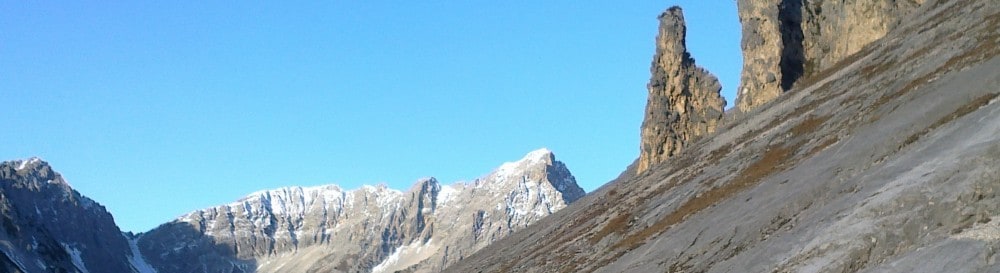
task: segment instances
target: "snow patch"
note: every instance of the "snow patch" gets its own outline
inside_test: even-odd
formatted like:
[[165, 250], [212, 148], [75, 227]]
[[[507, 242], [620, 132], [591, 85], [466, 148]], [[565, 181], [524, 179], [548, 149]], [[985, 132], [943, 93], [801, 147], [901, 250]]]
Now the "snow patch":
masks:
[[60, 243], [63, 247], [66, 253], [70, 254], [73, 265], [82, 273], [90, 273], [86, 267], [84, 262], [81, 256], [81, 251], [75, 248], [64, 243]]
[[157, 271], [149, 264], [145, 261], [138, 247], [137, 242], [139, 238], [128, 238], [129, 243], [131, 252], [129, 259], [129, 261], [133, 268], [137, 270], [137, 273], [157, 273]]
[[449, 185], [444, 185], [446, 186], [441, 186], [439, 193], [438, 191], [437, 204], [440, 206], [445, 204], [454, 199], [458, 192], [453, 186]]
[[[0, 247], [0, 252], [9, 258], [19, 270], [24, 271], [25, 271], [27, 267], [25, 267], [23, 263], [20, 261], [19, 257], [15, 255], [10, 255], [13, 253], [9, 253], [2, 247]], [[10, 245], [6, 245], [6, 247], [10, 247]], [[36, 260], [36, 263], [38, 263], [38, 260]], [[45, 266], [41, 266], [42, 269]]]
[[953, 237], [957, 239], [968, 239], [989, 242], [1000, 242], [1000, 219], [994, 218], [989, 222], [984, 224], [977, 224], [971, 228], [965, 231], [955, 235]]
[[32, 165], [41, 162], [41, 159], [37, 157], [33, 157], [26, 160], [20, 160], [19, 165], [14, 169], [18, 171], [25, 169], [30, 165]]
[[427, 243], [414, 242], [408, 245], [397, 248], [394, 252], [379, 264], [374, 267], [371, 272], [374, 273], [393, 272], [400, 269], [405, 268], [424, 260], [430, 257], [437, 249], [432, 243], [433, 239], [426, 242]]
[[512, 177], [519, 176], [529, 167], [541, 164], [549, 164], [552, 158], [552, 152], [546, 148], [542, 148], [530, 152], [521, 159], [517, 161], [504, 163], [494, 171], [494, 176], [500, 181], [507, 177]]
[[550, 157], [552, 153], [549, 149], [545, 148], [541, 148], [530, 152], [525, 156], [523, 160], [537, 161], [541, 161]]

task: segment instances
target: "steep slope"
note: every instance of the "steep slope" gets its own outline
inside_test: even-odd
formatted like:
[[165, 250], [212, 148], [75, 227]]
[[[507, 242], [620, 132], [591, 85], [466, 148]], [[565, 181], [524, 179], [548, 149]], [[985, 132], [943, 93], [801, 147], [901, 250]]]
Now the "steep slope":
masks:
[[519, 161], [506, 163], [488, 175], [472, 182], [442, 185], [434, 178], [420, 180], [410, 190], [403, 192], [380, 186], [347, 191], [335, 186], [305, 188], [297, 187], [257, 192], [233, 203], [190, 213], [142, 235], [138, 244], [150, 262], [161, 272], [393, 272], [400, 270], [411, 272], [436, 272], [481, 248], [562, 208], [584, 195], [565, 165], [556, 160], [550, 151], [542, 149], [530, 153]]
[[656, 38], [656, 51], [651, 66], [651, 78], [647, 87], [649, 92], [645, 115], [641, 130], [641, 145], [637, 168], [637, 172], [641, 173], [653, 166], [680, 152], [684, 145], [699, 137], [713, 132], [721, 119], [726, 102], [720, 94], [721, 86], [717, 78], [703, 68], [696, 66], [686, 47], [686, 26], [681, 8], [675, 6], [670, 8], [659, 16], [659, 32]]
[[486, 248], [448, 268], [444, 272], [1000, 272], [997, 253], [1000, 238], [1000, 90], [1000, 7], [992, 0], [928, 1], [883, 37], [840, 62], [796, 84], [796, 89], [753, 113], [728, 119], [716, 133], [691, 144], [666, 164], [659, 164], [642, 175], [615, 181], [549, 217]]
[[919, 7], [926, 0], [900, 0], [896, 1], [876, 0], [850, 0], [842, 1], [820, 0], [805, 1], [801, 0], [737, 0], [742, 28], [742, 45], [744, 64], [736, 107], [742, 111], [746, 112], [772, 100], [792, 88], [796, 82], [828, 68], [860, 50], [866, 45], [884, 36], [891, 29], [899, 24], [902, 17]]
[[129, 246], [129, 241], [116, 226], [112, 217], [102, 206], [72, 189], [47, 163], [36, 158], [26, 160], [7, 161], [0, 163], [0, 230], [0, 272], [40, 272], [145, 272], [136, 267], [139, 255], [134, 255]]

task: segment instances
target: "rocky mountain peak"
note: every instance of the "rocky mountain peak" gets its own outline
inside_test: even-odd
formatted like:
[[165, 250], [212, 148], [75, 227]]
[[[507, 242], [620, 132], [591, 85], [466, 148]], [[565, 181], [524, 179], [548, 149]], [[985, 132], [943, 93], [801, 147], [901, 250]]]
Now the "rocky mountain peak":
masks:
[[535, 150], [528, 153], [523, 157], [519, 160], [514, 162], [507, 162], [502, 165], [506, 165], [512, 164], [522, 166], [526, 166], [540, 164], [551, 164], [554, 160], [554, 153], [546, 148], [541, 148], [536, 150]]
[[65, 183], [58, 174], [53, 171], [47, 162], [37, 157], [32, 157], [27, 159], [23, 159], [4, 162], [7, 168], [4, 168], [4, 171], [16, 173], [21, 176], [34, 178], [33, 180], [43, 181], [47, 183], [52, 183], [65, 184]]
[[114, 222], [112, 216], [100, 205], [72, 189], [59, 173], [53, 171], [48, 163], [38, 158], [0, 162], [0, 232], [0, 272], [89, 272], [134, 272], [137, 260], [132, 258], [138, 255], [130, 251], [128, 242]]
[[64, 199], [75, 204], [81, 204], [85, 209], [90, 209], [95, 202], [72, 189], [59, 173], [53, 171], [49, 163], [37, 157], [32, 157], [27, 159], [8, 161], [0, 164], [0, 177], [4, 178], [7, 186], [17, 188], [23, 188], [33, 191], [46, 192], [49, 194], [57, 194], [59, 199]]
[[[539, 174], [545, 172], [545, 167], [555, 162], [553, 153], [547, 149], [543, 148], [530, 152], [520, 159], [516, 161], [506, 162], [502, 164], [489, 175], [499, 178], [503, 178], [520, 177], [532, 173]], [[498, 179], [493, 182], [501, 182], [508, 181], [508, 179]]]
[[686, 47], [686, 26], [682, 9], [676, 6], [668, 9], [659, 16], [659, 30], [656, 39], [656, 50], [650, 69], [651, 77], [647, 87], [649, 93], [644, 119], [641, 130], [640, 156], [636, 171], [640, 173], [676, 154], [688, 143], [699, 137], [713, 132], [722, 116], [726, 102], [720, 93], [721, 85], [716, 77], [704, 69], [697, 66]]
[[422, 178], [417, 180], [408, 192], [434, 192], [435, 194], [439, 191], [441, 187], [441, 183], [434, 177], [428, 177]]
[[40, 166], [48, 166], [47, 162], [38, 157], [31, 157], [31, 158], [19, 160], [15, 160], [11, 161], [11, 165], [16, 165], [15, 170], [30, 169], [34, 169]]
[[585, 192], [580, 188], [564, 163], [557, 160], [553, 152], [546, 148], [542, 148], [537, 150], [530, 152], [521, 159], [517, 161], [504, 163], [491, 174], [489, 176], [498, 178], [492, 181], [498, 183], [518, 183], [524, 180], [542, 181], [546, 182], [559, 192], [567, 203], [571, 203], [576, 200], [585, 195]]

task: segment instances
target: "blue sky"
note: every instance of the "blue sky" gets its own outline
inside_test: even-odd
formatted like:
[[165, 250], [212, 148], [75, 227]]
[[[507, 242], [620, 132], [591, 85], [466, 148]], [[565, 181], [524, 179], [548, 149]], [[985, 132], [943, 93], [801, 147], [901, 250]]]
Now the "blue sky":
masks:
[[79, 191], [105, 205], [125, 231], [144, 231], [192, 210], [230, 202], [254, 191], [292, 185], [307, 186], [334, 183], [353, 190], [363, 184], [385, 183], [396, 189], [408, 189], [417, 178], [433, 176], [446, 183], [473, 179], [536, 148], [548, 147], [567, 165], [588, 192], [617, 176], [638, 154], [638, 141], [659, 13], [671, 5], [682, 5], [688, 22], [688, 45], [697, 62], [720, 77], [730, 106], [740, 70], [739, 27], [734, 1], [507, 1], [348, 1], [255, 3], [214, 1], [159, 4], [102, 1], [58, 2], [3, 1], [0, 5], [0, 101], [3, 107], [0, 154], [3, 160], [38, 156], [50, 162]]

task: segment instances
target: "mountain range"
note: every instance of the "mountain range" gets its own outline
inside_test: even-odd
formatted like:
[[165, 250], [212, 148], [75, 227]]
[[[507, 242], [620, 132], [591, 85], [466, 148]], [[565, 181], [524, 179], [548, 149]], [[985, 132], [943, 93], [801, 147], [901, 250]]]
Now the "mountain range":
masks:
[[406, 192], [379, 185], [347, 191], [336, 185], [312, 187], [290, 187], [256, 192], [232, 203], [192, 212], [141, 234], [122, 233], [109, 213], [98, 203], [76, 192], [47, 163], [36, 158], [0, 163], [0, 214], [5, 220], [0, 229], [0, 268], [5, 272], [277, 272], [437, 272], [481, 248], [565, 207], [585, 194], [565, 165], [545, 148], [528, 153], [521, 160], [505, 163], [487, 175], [472, 181], [443, 185], [434, 178], [421, 179]]

